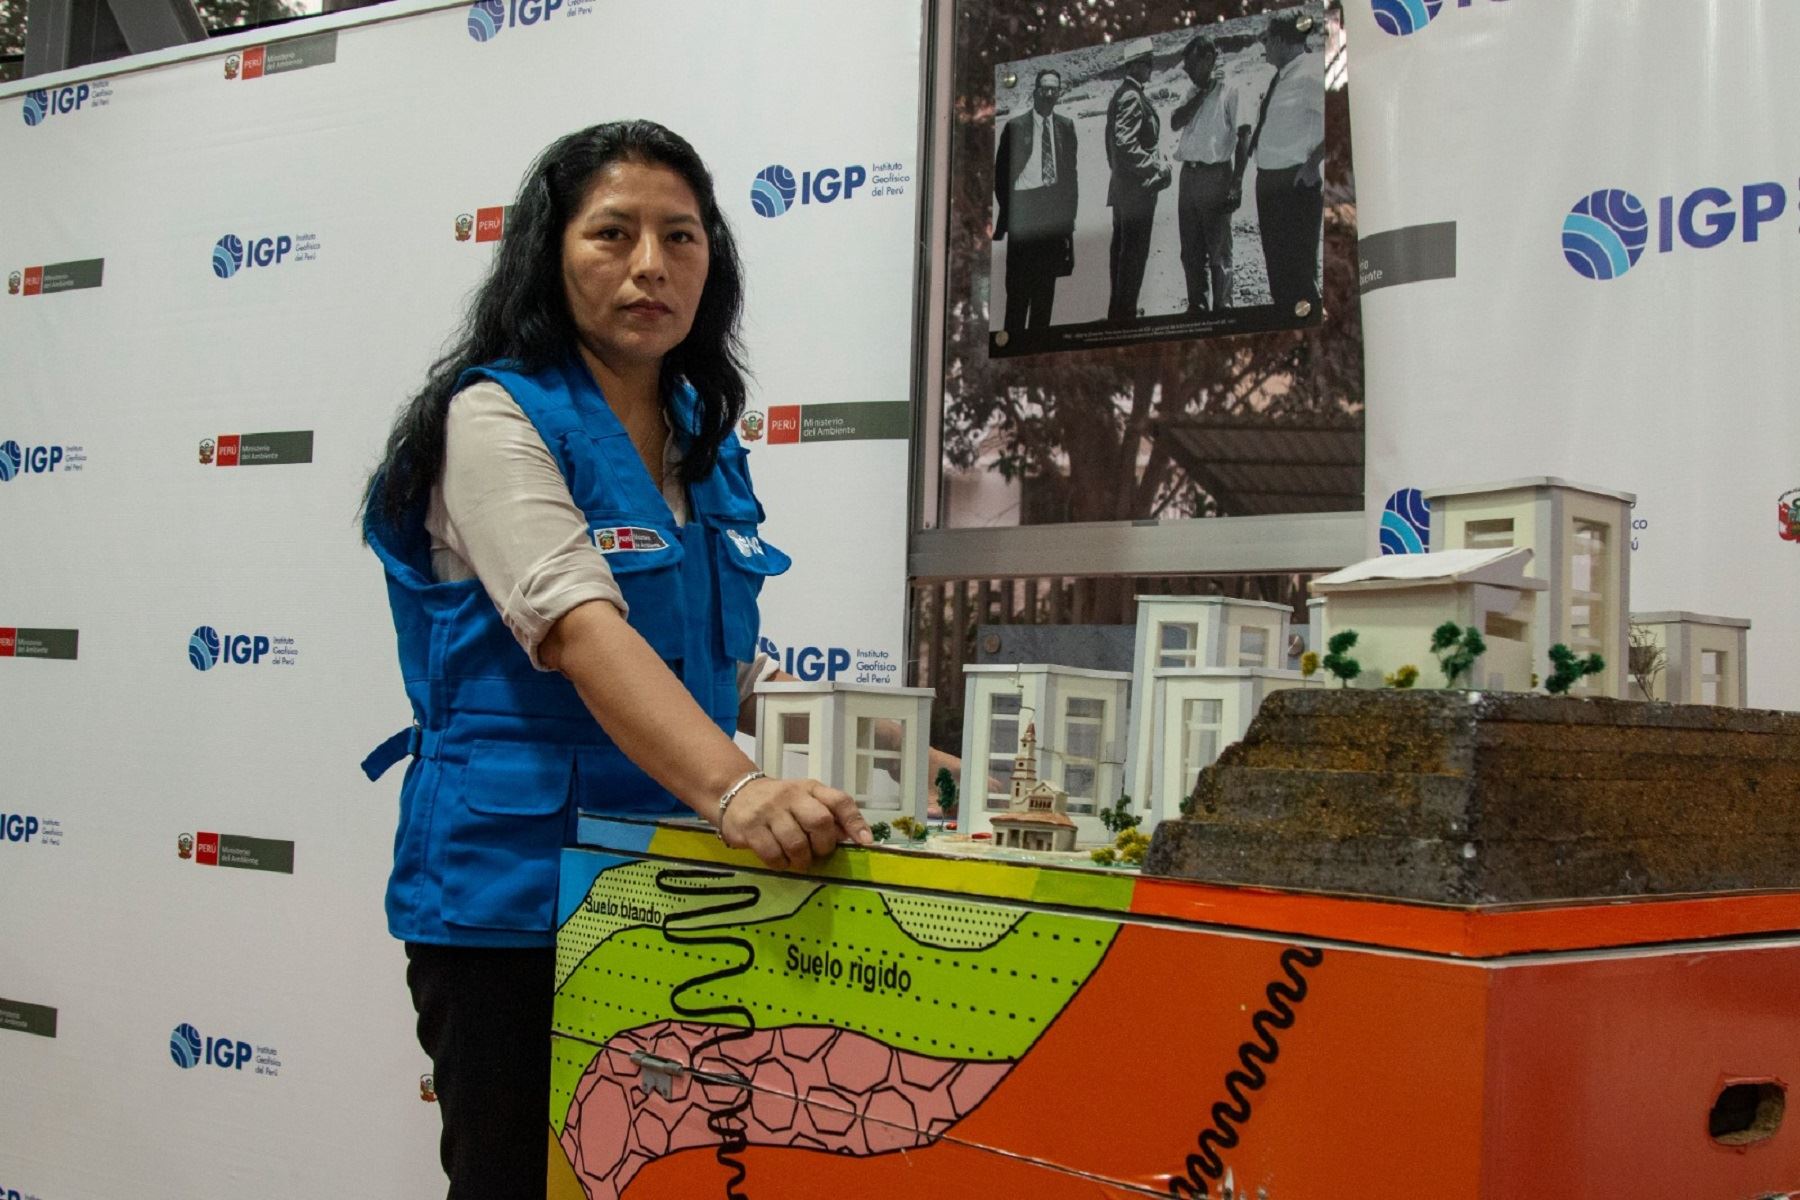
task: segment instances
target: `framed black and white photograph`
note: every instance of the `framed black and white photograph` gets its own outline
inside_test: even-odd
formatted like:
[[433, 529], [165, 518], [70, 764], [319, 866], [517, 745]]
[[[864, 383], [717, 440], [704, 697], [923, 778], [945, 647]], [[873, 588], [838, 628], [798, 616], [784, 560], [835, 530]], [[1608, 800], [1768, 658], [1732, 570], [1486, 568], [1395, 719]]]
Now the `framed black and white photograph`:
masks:
[[1323, 7], [1303, 4], [1000, 63], [994, 67], [994, 174], [988, 290], [988, 353], [1000, 357], [1307, 327], [1320, 321], [1325, 142], [1326, 31]]

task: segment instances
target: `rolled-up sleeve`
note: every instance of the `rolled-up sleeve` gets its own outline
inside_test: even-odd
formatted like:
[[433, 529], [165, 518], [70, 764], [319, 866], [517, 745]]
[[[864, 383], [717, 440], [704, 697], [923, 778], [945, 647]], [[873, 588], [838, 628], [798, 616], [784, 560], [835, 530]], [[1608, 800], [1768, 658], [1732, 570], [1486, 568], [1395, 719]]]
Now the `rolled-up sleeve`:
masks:
[[564, 477], [535, 426], [500, 385], [483, 381], [460, 391], [451, 401], [447, 415], [444, 470], [430, 501], [426, 523], [432, 542], [432, 566], [439, 581], [477, 578], [536, 668], [546, 670], [538, 657], [539, 646], [553, 625], [577, 605], [603, 599], [628, 616], [628, 607], [606, 561], [593, 544], [587, 520], [572, 498]]

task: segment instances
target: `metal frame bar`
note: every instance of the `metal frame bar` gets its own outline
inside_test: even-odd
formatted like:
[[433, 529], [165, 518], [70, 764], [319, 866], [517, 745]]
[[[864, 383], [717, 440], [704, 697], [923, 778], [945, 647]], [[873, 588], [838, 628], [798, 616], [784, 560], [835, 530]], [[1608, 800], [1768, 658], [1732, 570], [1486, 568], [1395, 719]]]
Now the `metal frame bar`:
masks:
[[1366, 557], [1366, 523], [1362, 511], [1310, 515], [1218, 518], [1128, 523], [1084, 523], [1003, 528], [917, 531], [909, 555], [909, 575], [919, 581], [1036, 576], [1277, 574], [1335, 569]]

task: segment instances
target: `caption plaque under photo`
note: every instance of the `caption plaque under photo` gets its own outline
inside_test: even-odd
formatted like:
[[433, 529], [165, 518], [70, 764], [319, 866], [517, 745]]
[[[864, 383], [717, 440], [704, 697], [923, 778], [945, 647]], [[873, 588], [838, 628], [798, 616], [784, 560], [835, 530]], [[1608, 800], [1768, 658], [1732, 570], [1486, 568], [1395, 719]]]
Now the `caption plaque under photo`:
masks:
[[[1304, 4], [998, 63], [993, 70], [994, 178], [987, 296], [989, 353], [993, 358], [1303, 328], [1320, 322], [1327, 29], [1322, 5]], [[1217, 0], [1220, 19], [1242, 7]]]

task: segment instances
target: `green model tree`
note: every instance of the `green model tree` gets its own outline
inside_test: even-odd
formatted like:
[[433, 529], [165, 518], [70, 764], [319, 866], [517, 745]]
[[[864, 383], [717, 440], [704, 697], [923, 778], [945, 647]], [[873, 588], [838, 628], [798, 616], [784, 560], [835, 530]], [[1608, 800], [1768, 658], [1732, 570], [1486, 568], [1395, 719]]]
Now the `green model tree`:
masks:
[[1128, 794], [1122, 794], [1113, 807], [1102, 807], [1097, 814], [1104, 827], [1115, 835], [1134, 828], [1140, 824], [1142, 818], [1131, 810], [1132, 799]]
[[1362, 668], [1360, 662], [1348, 656], [1348, 652], [1357, 644], [1358, 633], [1353, 630], [1344, 630], [1332, 636], [1327, 643], [1328, 652], [1321, 663], [1329, 673], [1340, 680], [1341, 686], [1346, 687], [1361, 674]]
[[1605, 661], [1598, 653], [1590, 653], [1584, 660], [1564, 644], [1557, 643], [1548, 650], [1553, 670], [1543, 686], [1552, 694], [1565, 695], [1583, 677], [1599, 673], [1605, 669]]
[[885, 843], [891, 838], [892, 830], [888, 823], [884, 821], [877, 821], [870, 826], [871, 834], [876, 842]]
[[938, 807], [945, 818], [953, 817], [956, 813], [958, 804], [958, 789], [954, 778], [948, 767], [940, 767], [933, 781], [938, 794]]
[[892, 823], [892, 830], [911, 841], [923, 841], [927, 837], [928, 827], [911, 816], [902, 816], [895, 819]]
[[1464, 630], [1452, 621], [1446, 621], [1434, 630], [1431, 641], [1431, 651], [1437, 658], [1446, 680], [1446, 687], [1455, 687], [1458, 678], [1470, 673], [1475, 662], [1486, 650], [1485, 642], [1480, 632], [1471, 626]]
[[1112, 846], [1095, 849], [1090, 852], [1090, 858], [1096, 863], [1102, 865], [1114, 865], [1119, 863], [1141, 866], [1147, 853], [1150, 843], [1149, 836], [1135, 829], [1127, 828], [1119, 832]]

